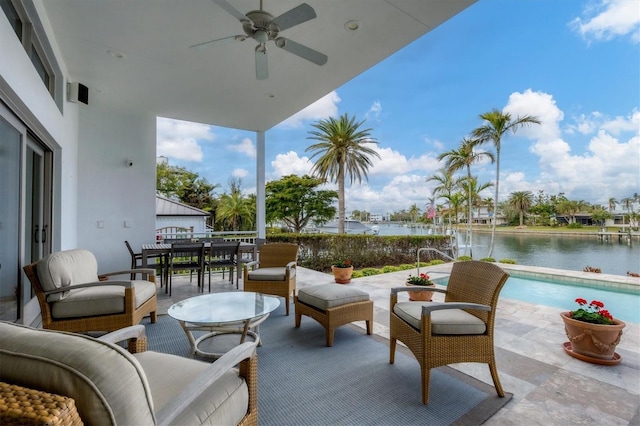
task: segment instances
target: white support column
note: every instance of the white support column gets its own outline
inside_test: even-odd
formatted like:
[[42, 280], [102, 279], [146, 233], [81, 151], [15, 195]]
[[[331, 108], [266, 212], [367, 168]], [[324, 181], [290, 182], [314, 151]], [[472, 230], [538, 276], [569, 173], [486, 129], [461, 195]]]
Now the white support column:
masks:
[[265, 193], [265, 131], [258, 131], [256, 134], [256, 189], [257, 193], [256, 200], [256, 220], [257, 238], [266, 238]]

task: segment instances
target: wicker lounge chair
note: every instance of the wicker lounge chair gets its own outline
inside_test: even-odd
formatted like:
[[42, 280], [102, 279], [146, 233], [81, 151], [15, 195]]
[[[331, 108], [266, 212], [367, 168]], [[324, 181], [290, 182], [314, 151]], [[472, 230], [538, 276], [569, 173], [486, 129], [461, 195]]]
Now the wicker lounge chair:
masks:
[[422, 404], [428, 403], [430, 368], [456, 363], [469, 362], [488, 363], [497, 394], [501, 397], [505, 395], [499, 380], [494, 352], [494, 330], [495, 312], [499, 294], [509, 275], [496, 265], [486, 262], [466, 261], [455, 263], [446, 289], [421, 288], [417, 291], [427, 290], [445, 293], [445, 303], [431, 302], [398, 302], [398, 293], [408, 291], [407, 287], [391, 289], [390, 320], [390, 364], [394, 363], [397, 340], [403, 342], [412, 352], [420, 364], [422, 379]]
[[291, 299], [296, 287], [296, 267], [298, 248], [297, 244], [281, 243], [270, 243], [262, 245], [259, 254], [259, 260], [250, 262], [244, 264], [244, 280], [243, 278], [244, 291], [248, 291], [275, 295], [285, 298], [286, 315], [289, 315]]

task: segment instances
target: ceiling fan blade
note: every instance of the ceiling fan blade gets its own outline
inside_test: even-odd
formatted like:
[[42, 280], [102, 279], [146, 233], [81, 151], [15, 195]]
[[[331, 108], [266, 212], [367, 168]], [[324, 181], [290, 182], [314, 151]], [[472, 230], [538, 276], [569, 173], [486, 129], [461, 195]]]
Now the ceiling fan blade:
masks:
[[215, 3], [223, 9], [228, 13], [233, 16], [241, 22], [243, 23], [245, 22], [249, 22], [249, 20], [246, 16], [231, 5], [225, 0], [213, 0], [214, 4]]
[[205, 42], [189, 46], [189, 48], [200, 49], [206, 48], [218, 45], [226, 44], [233, 41], [244, 41], [247, 37], [244, 35], [235, 35]]
[[307, 4], [304, 3], [286, 12], [272, 20], [272, 23], [277, 25], [280, 31], [282, 31], [312, 19], [316, 18], [316, 14], [313, 8]]
[[255, 51], [255, 56], [256, 78], [259, 80], [263, 80], [268, 78], [268, 63], [266, 46], [262, 45], [256, 46]]
[[321, 66], [327, 62], [328, 58], [325, 54], [312, 49], [308, 47], [288, 39], [280, 37], [275, 40], [276, 45], [281, 48], [289, 52], [309, 61]]

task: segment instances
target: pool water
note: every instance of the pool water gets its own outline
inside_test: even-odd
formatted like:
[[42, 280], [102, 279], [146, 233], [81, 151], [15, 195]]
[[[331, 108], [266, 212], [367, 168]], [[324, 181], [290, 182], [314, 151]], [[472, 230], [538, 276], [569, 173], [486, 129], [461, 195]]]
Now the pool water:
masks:
[[588, 301], [597, 300], [601, 301], [614, 317], [623, 321], [628, 321], [640, 324], [640, 295], [575, 285], [569, 285], [521, 277], [511, 276], [501, 291], [500, 297], [560, 308], [568, 311], [578, 309], [575, 298], [582, 298]]
[[[511, 275], [500, 293], [499, 297], [559, 308], [567, 311], [578, 309], [575, 298], [582, 298], [588, 301], [598, 300], [604, 303], [605, 309], [609, 310], [614, 317], [626, 322], [640, 323], [640, 294], [622, 292], [568, 284], [516, 276]], [[434, 281], [440, 284], [439, 279]], [[442, 284], [446, 285], [446, 280]]]

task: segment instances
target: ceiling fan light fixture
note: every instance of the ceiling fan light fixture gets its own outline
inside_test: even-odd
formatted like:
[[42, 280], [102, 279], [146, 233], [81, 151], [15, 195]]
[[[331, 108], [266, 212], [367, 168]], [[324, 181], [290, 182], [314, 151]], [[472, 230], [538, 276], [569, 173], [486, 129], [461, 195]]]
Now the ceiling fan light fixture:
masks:
[[355, 20], [350, 20], [346, 22], [344, 26], [345, 28], [346, 29], [350, 31], [357, 31], [355, 30], [359, 29], [359, 22]]

